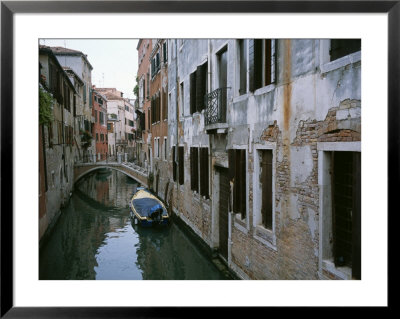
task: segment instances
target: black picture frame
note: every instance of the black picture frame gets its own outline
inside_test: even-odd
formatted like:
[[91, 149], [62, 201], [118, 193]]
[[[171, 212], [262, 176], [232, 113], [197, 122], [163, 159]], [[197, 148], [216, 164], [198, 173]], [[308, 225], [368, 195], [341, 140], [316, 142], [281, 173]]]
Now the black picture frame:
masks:
[[122, 13], [131, 12], [144, 13], [149, 12], [172, 13], [254, 13], [258, 12], [271, 13], [388, 13], [388, 19], [388, 166], [389, 172], [382, 172], [388, 175], [388, 212], [379, 212], [379, 214], [394, 213], [399, 211], [397, 202], [399, 178], [399, 161], [400, 127], [397, 123], [399, 119], [400, 66], [399, 62], [400, 50], [399, 26], [400, 22], [400, 1], [358, 1], [1, 1], [1, 283], [1, 318], [148, 318], [165, 317], [172, 318], [205, 315], [217, 315], [226, 316], [232, 313], [237, 313], [237, 309], [216, 308], [211, 311], [207, 307], [195, 310], [188, 307], [149, 308], [145, 307], [74, 307], [58, 308], [37, 307], [29, 308], [13, 306], [13, 170], [17, 168], [13, 166], [13, 114], [12, 110], [13, 98], [13, 18], [15, 13]]

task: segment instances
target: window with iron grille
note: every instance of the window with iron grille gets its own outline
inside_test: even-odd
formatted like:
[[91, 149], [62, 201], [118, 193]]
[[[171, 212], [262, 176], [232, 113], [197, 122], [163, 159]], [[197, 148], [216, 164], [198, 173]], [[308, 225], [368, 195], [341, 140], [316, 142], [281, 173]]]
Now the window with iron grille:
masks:
[[331, 45], [329, 53], [330, 53], [330, 60], [332, 61], [338, 59], [342, 57], [361, 50], [361, 39], [332, 39], [331, 41]]
[[249, 47], [249, 81], [250, 91], [254, 91], [260, 88], [268, 85], [275, 82], [275, 78], [276, 60], [275, 54], [276, 40], [268, 39], [250, 39], [248, 43]]
[[246, 183], [246, 149], [230, 149], [228, 152], [229, 170], [230, 180], [233, 181], [233, 212], [237, 214], [241, 214], [241, 217], [243, 220], [246, 216]]

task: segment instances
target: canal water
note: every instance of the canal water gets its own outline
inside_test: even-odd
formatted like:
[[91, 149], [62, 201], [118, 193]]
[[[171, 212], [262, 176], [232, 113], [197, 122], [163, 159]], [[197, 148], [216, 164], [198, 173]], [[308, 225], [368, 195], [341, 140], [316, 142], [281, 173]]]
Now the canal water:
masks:
[[165, 228], [142, 228], [131, 223], [128, 204], [130, 199], [139, 185], [136, 181], [115, 170], [98, 170], [78, 181], [73, 194], [68, 204], [64, 209], [51, 233], [41, 245], [39, 253], [39, 279], [44, 280], [158, 280], [221, 280], [229, 278], [212, 263], [178, 225], [173, 222]]

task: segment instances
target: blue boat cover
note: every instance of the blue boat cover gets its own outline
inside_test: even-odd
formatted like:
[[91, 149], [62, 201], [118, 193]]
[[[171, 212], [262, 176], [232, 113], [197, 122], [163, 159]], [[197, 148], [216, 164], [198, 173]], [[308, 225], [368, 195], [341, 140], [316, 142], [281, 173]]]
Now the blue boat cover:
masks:
[[143, 217], [149, 217], [155, 210], [159, 209], [163, 209], [163, 214], [164, 216], [166, 212], [156, 199], [150, 198], [142, 198], [138, 199], [134, 199], [133, 201], [133, 205], [138, 214], [142, 216]]
[[156, 211], [160, 209], [163, 210], [163, 207], [159, 204], [156, 205], [152, 207], [151, 206], [150, 213], [151, 214]]

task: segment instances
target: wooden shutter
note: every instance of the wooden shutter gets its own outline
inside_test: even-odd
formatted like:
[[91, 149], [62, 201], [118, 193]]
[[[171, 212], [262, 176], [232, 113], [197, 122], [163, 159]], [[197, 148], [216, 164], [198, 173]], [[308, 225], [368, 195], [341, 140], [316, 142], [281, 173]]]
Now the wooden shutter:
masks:
[[262, 222], [264, 226], [268, 229], [272, 229], [272, 150], [266, 150], [262, 152], [261, 162], [260, 164], [261, 172], [260, 176], [262, 185], [262, 205], [261, 209], [262, 217]]
[[206, 147], [202, 147], [204, 148], [200, 148], [200, 193], [202, 196], [206, 196], [206, 198], [208, 198], [209, 192], [209, 183], [208, 154], [208, 148]]
[[191, 147], [191, 152], [190, 156], [191, 162], [191, 189], [196, 191], [199, 192], [199, 182], [198, 177], [199, 173], [198, 160], [198, 148], [196, 147]]
[[190, 74], [190, 113], [192, 114], [196, 112], [196, 72], [194, 72]]
[[156, 98], [157, 97], [153, 96], [151, 105], [151, 109], [152, 123], [154, 124], [156, 121], [157, 110], [156, 105]]
[[[53, 142], [53, 129], [52, 122], [50, 122], [47, 127], [48, 127], [48, 139], [49, 147], [52, 148]], [[43, 135], [44, 137], [44, 133], [43, 131]]]
[[173, 170], [173, 180], [176, 181], [177, 166], [176, 159], [176, 155], [175, 157], [176, 151], [176, 146], [173, 146], [172, 150], [172, 154]]
[[271, 67], [272, 65], [272, 60], [271, 53], [272, 55], [271, 46], [271, 39], [266, 39], [265, 42], [265, 76], [265, 85], [268, 85], [272, 83], [271, 73], [272, 73]]
[[179, 146], [178, 148], [179, 166], [179, 184], [182, 185], [184, 184], [184, 148], [183, 146]]
[[196, 110], [199, 112], [204, 109], [204, 97], [206, 93], [206, 89], [207, 71], [207, 63], [197, 67], [196, 76]]
[[249, 89], [251, 92], [255, 91], [255, 40], [253, 39], [249, 39], [249, 84]]
[[262, 67], [262, 44], [263, 40], [255, 40], [254, 49], [254, 74], [255, 90], [263, 86], [262, 83], [262, 72], [263, 74]]
[[161, 96], [160, 92], [158, 92], [157, 97], [157, 106], [158, 112], [157, 121], [161, 121]]

